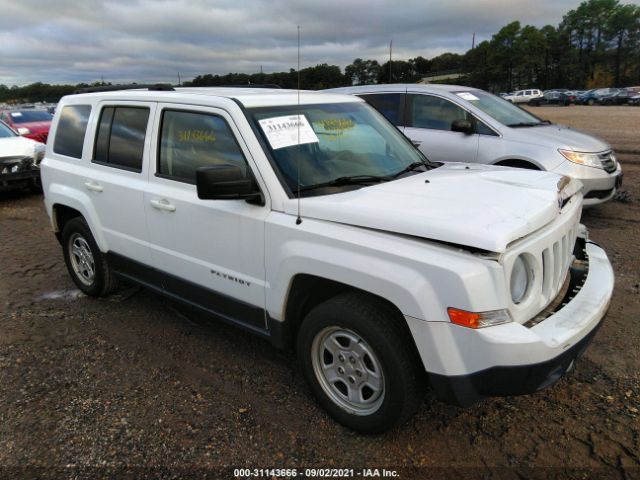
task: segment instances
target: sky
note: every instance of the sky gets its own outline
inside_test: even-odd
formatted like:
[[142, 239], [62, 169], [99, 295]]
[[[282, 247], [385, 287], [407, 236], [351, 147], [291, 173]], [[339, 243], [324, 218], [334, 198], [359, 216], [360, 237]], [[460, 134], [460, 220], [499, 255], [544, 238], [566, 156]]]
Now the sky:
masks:
[[[249, 73], [287, 71], [297, 65], [297, 25], [301, 32], [301, 68], [324, 63], [345, 67], [357, 57], [387, 61], [389, 53], [389, 41], [393, 40], [393, 59], [407, 59], [421, 55], [427, 59], [447, 51], [462, 53], [471, 47], [472, 33], [476, 32], [476, 42], [488, 39], [503, 26], [514, 20], [540, 27], [547, 24], [557, 26], [565, 13], [579, 5], [579, 0], [362, 0], [162, 0], [158, 1], [144, 0], [0, 0], [0, 84], [20, 86], [38, 81], [49, 83], [89, 83], [103, 80], [114, 83], [178, 82], [192, 79], [199, 74]], [[640, 0], [627, 0], [622, 3], [636, 3]]]

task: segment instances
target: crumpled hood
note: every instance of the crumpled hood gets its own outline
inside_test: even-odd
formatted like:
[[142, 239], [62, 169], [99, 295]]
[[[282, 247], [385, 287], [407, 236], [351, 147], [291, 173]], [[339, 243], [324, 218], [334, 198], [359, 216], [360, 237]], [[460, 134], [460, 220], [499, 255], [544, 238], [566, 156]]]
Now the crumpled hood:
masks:
[[553, 148], [562, 148], [582, 152], [601, 152], [611, 148], [607, 142], [594, 136], [563, 125], [550, 124], [542, 126], [518, 128], [509, 128], [511, 134], [512, 133], [523, 137], [518, 139], [524, 142], [538, 145], [545, 144]]
[[[300, 208], [302, 218], [311, 218], [408, 235], [502, 253], [510, 242], [527, 235], [550, 223], [559, 216], [559, 182], [565, 183], [562, 195], [568, 198], [582, 189], [582, 183], [553, 173], [479, 165], [471, 165], [451, 163], [430, 171], [385, 183], [337, 194], [302, 198]], [[297, 211], [297, 200], [291, 199], [285, 202], [285, 212], [294, 215]]]

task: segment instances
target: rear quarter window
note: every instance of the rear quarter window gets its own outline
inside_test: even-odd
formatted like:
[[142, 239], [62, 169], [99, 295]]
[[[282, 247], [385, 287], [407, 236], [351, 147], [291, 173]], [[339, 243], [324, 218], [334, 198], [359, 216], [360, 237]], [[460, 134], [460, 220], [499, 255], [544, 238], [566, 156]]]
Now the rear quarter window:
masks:
[[80, 159], [82, 157], [83, 147], [88, 121], [91, 111], [91, 105], [68, 105], [63, 108], [59, 119], [54, 142], [53, 151], [58, 154]]
[[133, 171], [141, 172], [142, 168], [145, 138], [150, 110], [145, 107], [109, 106], [102, 109], [98, 127], [95, 145], [94, 161], [106, 165]]

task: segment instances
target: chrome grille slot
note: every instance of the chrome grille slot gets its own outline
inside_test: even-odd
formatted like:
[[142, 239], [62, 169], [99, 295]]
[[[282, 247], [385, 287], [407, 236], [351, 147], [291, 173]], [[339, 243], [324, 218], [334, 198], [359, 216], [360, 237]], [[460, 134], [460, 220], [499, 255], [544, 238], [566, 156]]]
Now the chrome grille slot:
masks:
[[561, 271], [560, 254], [560, 245], [558, 241], [553, 244], [553, 269], [554, 273], [552, 287], [558, 283], [560, 276]]
[[606, 172], [611, 173], [615, 171], [617, 167], [614, 159], [612, 158], [611, 151], [608, 151], [598, 155], [599, 158], [602, 164], [603, 168]]
[[552, 298], [556, 296], [562, 285], [565, 280], [566, 274], [573, 256], [572, 251], [577, 233], [577, 229], [575, 226], [553, 243], [552, 248], [545, 248], [541, 253], [541, 260], [543, 272], [541, 295], [545, 303]]
[[568, 251], [567, 244], [567, 236], [563, 235], [561, 240], [562, 244], [562, 263], [560, 267], [560, 275], [562, 278], [562, 272], [564, 272], [564, 268], [567, 264], [567, 249]]
[[545, 299], [550, 297], [552, 282], [553, 284], [554, 273], [552, 255], [548, 248], [543, 250], [542, 255], [543, 280], [542, 289], [542, 294]]

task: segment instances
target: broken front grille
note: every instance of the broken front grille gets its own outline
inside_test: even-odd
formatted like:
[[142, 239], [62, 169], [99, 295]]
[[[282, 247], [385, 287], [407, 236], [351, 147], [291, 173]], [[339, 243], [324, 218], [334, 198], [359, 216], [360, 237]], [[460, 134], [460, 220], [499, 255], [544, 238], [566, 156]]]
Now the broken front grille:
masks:
[[583, 286], [586, 280], [589, 268], [589, 260], [584, 239], [579, 238], [574, 247], [575, 259], [573, 253], [571, 257], [573, 260], [569, 269], [563, 279], [561, 287], [552, 302], [536, 316], [524, 324], [525, 327], [530, 328], [540, 323], [567, 305], [579, 292]]

